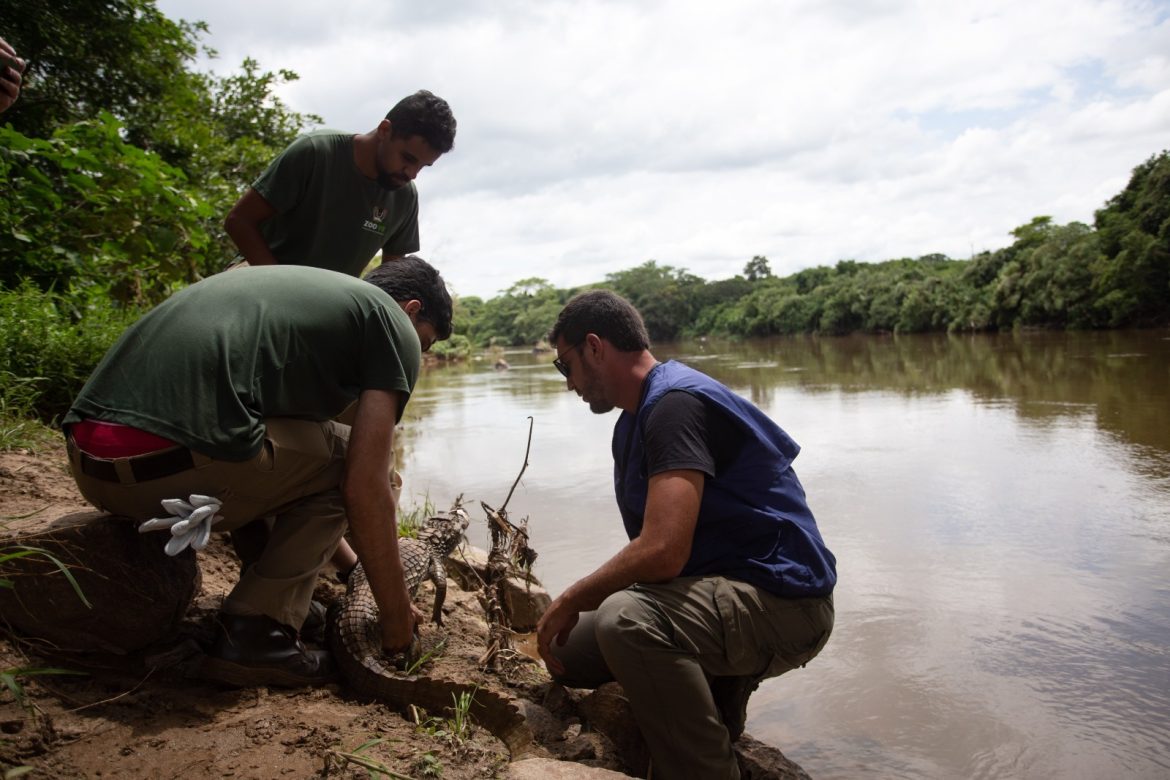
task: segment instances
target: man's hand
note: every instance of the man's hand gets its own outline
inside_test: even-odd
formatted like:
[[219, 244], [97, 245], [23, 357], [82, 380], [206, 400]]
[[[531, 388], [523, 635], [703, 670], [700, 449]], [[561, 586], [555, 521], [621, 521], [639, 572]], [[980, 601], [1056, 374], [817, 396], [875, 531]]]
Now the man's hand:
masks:
[[389, 654], [408, 652], [417, 633], [419, 625], [422, 625], [425, 619], [421, 612], [412, 603], [405, 616], [406, 621], [380, 618], [383, 651]]
[[14, 104], [20, 93], [22, 81], [22, 75], [26, 67], [25, 61], [18, 56], [14, 48], [0, 37], [0, 112], [5, 111]]
[[558, 646], [564, 646], [572, 630], [579, 621], [579, 611], [568, 605], [564, 595], [553, 601], [540, 620], [537, 629], [538, 651], [551, 674], [559, 675], [566, 671], [560, 660], [553, 654], [551, 644], [554, 637]]

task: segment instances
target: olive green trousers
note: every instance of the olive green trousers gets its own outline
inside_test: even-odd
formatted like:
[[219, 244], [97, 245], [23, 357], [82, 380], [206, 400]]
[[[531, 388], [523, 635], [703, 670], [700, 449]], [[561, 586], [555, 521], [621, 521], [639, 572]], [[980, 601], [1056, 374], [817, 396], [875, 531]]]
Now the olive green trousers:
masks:
[[653, 780], [738, 780], [739, 772], [728, 731], [721, 719], [710, 688], [710, 678], [739, 676], [757, 679], [773, 677], [804, 665], [822, 650], [834, 625], [833, 597], [782, 599], [744, 582], [718, 577], [683, 577], [664, 584], [638, 584], [609, 596], [595, 612], [582, 613], [565, 646], [552, 648], [567, 670], [557, 680], [568, 687], [594, 688], [613, 679], [622, 685], [651, 754]]
[[[350, 428], [339, 423], [273, 418], [266, 420], [266, 437], [259, 454], [243, 462], [217, 460], [192, 452], [195, 467], [163, 478], [136, 483], [128, 465], [134, 458], [112, 459], [119, 482], [101, 480], [82, 472], [78, 448], [70, 442], [70, 467], [81, 494], [98, 509], [140, 521], [165, 515], [160, 501], [199, 493], [220, 499], [222, 520], [214, 526], [215, 531], [232, 531], [260, 518], [273, 516], [269, 540], [255, 562], [245, 570], [222, 606], [230, 614], [264, 614], [286, 625], [299, 629], [307, 613], [318, 573], [328, 561], [348, 525], [340, 489]], [[166, 543], [166, 530], [155, 532], [160, 546]]]

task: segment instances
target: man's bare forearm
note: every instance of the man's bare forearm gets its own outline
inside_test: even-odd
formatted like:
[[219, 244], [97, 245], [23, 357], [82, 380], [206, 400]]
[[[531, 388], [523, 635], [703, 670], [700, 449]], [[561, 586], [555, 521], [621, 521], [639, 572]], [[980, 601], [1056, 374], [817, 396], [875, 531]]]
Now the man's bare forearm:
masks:
[[409, 647], [415, 625], [415, 618], [407, 591], [398, 549], [396, 509], [391, 489], [389, 473], [398, 399], [397, 393], [366, 389], [359, 398], [346, 459], [346, 471], [342, 489], [356, 552], [367, 575], [372, 593], [379, 607], [383, 646], [392, 651]]
[[347, 491], [347, 511], [356, 554], [361, 561], [373, 595], [378, 605], [383, 625], [399, 627], [395, 633], [401, 640], [400, 646], [408, 644], [413, 625], [411, 618], [410, 602], [398, 547], [396, 515], [387, 480], [386, 490], [358, 491]]
[[663, 557], [660, 549], [651, 549], [651, 545], [640, 537], [633, 540], [596, 570], [568, 587], [561, 597], [577, 611], [590, 611], [595, 609], [610, 595], [637, 583], [667, 582], [681, 571], [681, 566], [662, 566]]
[[225, 229], [247, 262], [252, 266], [265, 265], [274, 265], [278, 262], [268, 245], [258, 227], [241, 221], [233, 221], [230, 217], [225, 223]]
[[228, 213], [224, 222], [225, 230], [237, 246], [241, 253], [250, 265], [274, 265], [278, 262], [261, 231], [261, 225], [276, 215], [276, 210], [255, 188], [248, 188]]
[[595, 610], [606, 597], [633, 584], [667, 582], [680, 574], [689, 558], [703, 485], [703, 476], [700, 472], [680, 470], [658, 474], [651, 478], [642, 532], [594, 572], [570, 586], [560, 597], [579, 611]]
[[550, 606], [537, 626], [538, 650], [552, 674], [562, 674], [565, 668], [552, 649], [553, 642], [563, 646], [578, 619], [579, 613], [595, 610], [611, 595], [636, 583], [655, 583], [669, 581], [681, 573], [689, 557], [703, 489], [703, 475], [698, 471], [678, 470], [660, 473], [651, 477], [642, 532], [594, 572], [569, 586]]

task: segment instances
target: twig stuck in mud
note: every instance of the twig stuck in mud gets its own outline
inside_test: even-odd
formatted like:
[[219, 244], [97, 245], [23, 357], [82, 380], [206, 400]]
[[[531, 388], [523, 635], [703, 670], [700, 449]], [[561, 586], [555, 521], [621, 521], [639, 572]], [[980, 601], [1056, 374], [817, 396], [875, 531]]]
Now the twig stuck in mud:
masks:
[[[86, 704], [70, 709], [62, 710], [66, 713], [74, 713], [82, 711], [92, 707], [108, 704], [133, 694], [146, 683], [149, 678], [153, 675], [157, 668], [151, 667], [143, 678], [131, 688], [121, 693], [108, 698]], [[80, 673], [73, 672], [75, 675]]]
[[513, 493], [528, 465], [528, 459], [531, 448], [532, 434], [534, 423], [534, 418], [529, 415], [529, 431], [526, 450], [523, 464], [503, 503], [500, 508], [499, 513], [506, 517], [506, 507]]
[[376, 738], [368, 741], [351, 751], [346, 751], [335, 749], [327, 750], [323, 775], [328, 777], [332, 770], [335, 761], [341, 762], [339, 768], [351, 763], [366, 770], [370, 777], [374, 777], [375, 774], [396, 780], [413, 780], [408, 776], [396, 773], [384, 764], [369, 756], [364, 752], [371, 748], [388, 741], [383, 738]]

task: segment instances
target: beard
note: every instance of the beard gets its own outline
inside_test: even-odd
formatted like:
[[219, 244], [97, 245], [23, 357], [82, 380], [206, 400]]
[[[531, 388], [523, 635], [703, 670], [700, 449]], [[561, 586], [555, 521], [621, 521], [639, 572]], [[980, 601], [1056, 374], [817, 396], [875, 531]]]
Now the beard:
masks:
[[389, 191], [393, 191], [401, 188], [407, 184], [408, 180], [383, 170], [379, 163], [377, 166], [377, 183], [383, 189]]
[[588, 401], [590, 411], [598, 415], [607, 414], [615, 408], [614, 404], [608, 402], [603, 400]]
[[605, 398], [602, 385], [597, 375], [590, 370], [582, 360], [581, 367], [584, 375], [580, 394], [582, 398], [589, 406], [591, 412], [599, 415], [608, 413], [615, 408], [614, 404]]
[[384, 168], [381, 161], [381, 144], [379, 143], [375, 156], [376, 180], [379, 186], [386, 191], [393, 191], [399, 189], [408, 184], [410, 180], [398, 174], [392, 173]]

